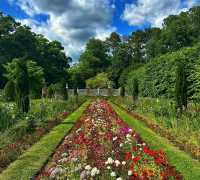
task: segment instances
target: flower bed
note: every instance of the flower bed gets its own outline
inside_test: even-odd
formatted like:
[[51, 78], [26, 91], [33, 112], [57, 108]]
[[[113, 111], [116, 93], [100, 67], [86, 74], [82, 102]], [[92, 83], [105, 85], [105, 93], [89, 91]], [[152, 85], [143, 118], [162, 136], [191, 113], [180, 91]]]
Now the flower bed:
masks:
[[58, 148], [52, 158], [40, 173], [37, 178], [38, 179], [84, 179], [118, 179], [116, 180], [127, 179], [182, 179], [182, 177], [168, 162], [165, 153], [161, 150], [151, 150], [148, 146], [135, 131], [130, 128], [124, 121], [119, 118], [106, 101], [102, 100], [93, 102], [79, 121], [75, 125], [68, 136], [66, 136], [62, 144]]

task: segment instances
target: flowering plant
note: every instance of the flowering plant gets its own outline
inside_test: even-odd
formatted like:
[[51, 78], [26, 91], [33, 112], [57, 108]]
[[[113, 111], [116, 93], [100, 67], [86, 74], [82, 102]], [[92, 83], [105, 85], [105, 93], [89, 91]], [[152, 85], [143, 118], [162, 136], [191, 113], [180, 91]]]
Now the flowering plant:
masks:
[[139, 179], [143, 180], [152, 179], [182, 179], [182, 177], [169, 163], [165, 154], [162, 150], [153, 150], [144, 142], [140, 136], [121, 119], [117, 115], [106, 101], [102, 100], [97, 100], [90, 105], [84, 114], [65, 138], [62, 144], [58, 148], [52, 159], [41, 172], [37, 178], [40, 179], [46, 179], [50, 178], [55, 179], [114, 179], [120, 180], [125, 179]]

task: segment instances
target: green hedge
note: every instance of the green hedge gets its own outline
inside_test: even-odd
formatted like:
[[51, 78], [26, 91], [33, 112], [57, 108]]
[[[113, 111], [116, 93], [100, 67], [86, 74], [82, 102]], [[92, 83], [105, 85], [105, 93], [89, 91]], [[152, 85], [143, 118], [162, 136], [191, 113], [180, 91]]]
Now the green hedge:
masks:
[[140, 134], [144, 141], [148, 143], [149, 146], [153, 149], [160, 149], [164, 150], [168, 157], [171, 165], [175, 166], [178, 171], [183, 175], [184, 179], [189, 180], [196, 180], [200, 179], [200, 164], [198, 161], [194, 160], [188, 155], [184, 152], [175, 147], [166, 139], [161, 137], [152, 131], [152, 130], [145, 126], [143, 122], [135, 120], [135, 119], [120, 108], [112, 103], [111, 104], [112, 106], [117, 113], [125, 122], [129, 124], [129, 126], [133, 128], [136, 132]]
[[195, 92], [195, 87], [193, 86], [195, 77], [194, 78], [192, 77], [194, 73], [195, 67], [199, 62], [200, 58], [200, 44], [195, 45], [195, 46], [187, 48], [183, 48], [180, 50], [172, 53], [168, 53], [154, 59], [149, 63], [145, 65], [144, 65], [136, 70], [133, 70], [128, 74], [127, 79], [127, 88], [129, 92], [131, 91], [132, 87], [132, 82], [135, 77], [139, 80], [139, 88], [140, 96], [146, 96], [157, 97], [161, 96], [168, 97], [174, 97], [175, 82], [176, 74], [177, 62], [181, 61], [186, 63], [187, 75], [189, 76], [188, 80], [190, 81], [189, 85], [191, 85], [191, 89], [189, 89], [190, 95]]
[[50, 133], [45, 136], [38, 142], [34, 145], [27, 151], [17, 160], [12, 163], [7, 169], [0, 174], [0, 180], [27, 180], [32, 178], [43, 166], [48, 160], [56, 148], [65, 136], [72, 127], [77, 119], [79, 119], [86, 108], [89, 105], [90, 101], [86, 101], [80, 108], [74, 112], [68, 117], [59, 125], [54, 128]]

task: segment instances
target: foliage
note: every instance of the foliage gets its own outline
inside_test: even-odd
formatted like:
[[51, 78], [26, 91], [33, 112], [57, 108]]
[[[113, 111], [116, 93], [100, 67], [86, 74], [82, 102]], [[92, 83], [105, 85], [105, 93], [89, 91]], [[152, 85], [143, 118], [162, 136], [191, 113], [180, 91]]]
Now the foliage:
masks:
[[32, 32], [30, 28], [26, 26], [24, 26], [20, 23], [15, 21], [11, 16], [7, 16], [0, 12], [0, 63], [1, 61], [0, 68], [0, 88], [3, 88], [7, 81], [3, 74], [5, 74], [5, 70], [2, 66], [12, 61], [13, 59], [18, 58], [25, 57], [25, 59], [30, 59], [37, 64], [43, 68], [44, 75], [45, 79], [48, 84], [52, 83], [56, 83], [58, 81], [62, 78], [68, 78], [66, 71], [69, 67], [69, 63], [72, 59], [65, 55], [63, 46], [57, 41], [50, 41], [41, 35], [38, 35]]
[[121, 44], [113, 51], [113, 55], [111, 59], [111, 66], [109, 68], [108, 73], [109, 79], [110, 79], [114, 82], [114, 86], [118, 88], [119, 86], [119, 81], [120, 77], [124, 70], [130, 66], [132, 61], [132, 50], [130, 46], [127, 45], [129, 44]]
[[32, 96], [33, 97], [40, 97], [41, 95], [41, 90], [44, 84], [44, 74], [43, 69], [39, 66], [38, 66], [36, 62], [30, 60], [20, 59], [13, 59], [13, 61], [5, 65], [4, 66], [4, 67], [6, 70], [5, 76], [6, 78], [15, 82], [17, 77], [17, 63], [20, 61], [24, 61], [22, 62], [26, 63], [29, 78], [29, 82], [28, 80], [27, 83], [30, 82], [29, 84], [30, 88], [30, 93]]
[[81, 54], [80, 58], [79, 63], [71, 67], [69, 71], [68, 71], [70, 75], [70, 84], [72, 84], [73, 88], [77, 87], [81, 88], [85, 87], [86, 83], [85, 81], [90, 78], [95, 76], [103, 71], [105, 71], [109, 64], [108, 48], [107, 48], [105, 43], [102, 41], [98, 39], [90, 39], [87, 44], [86, 47], [85, 51]]
[[100, 73], [98, 74], [94, 77], [87, 80], [86, 81], [86, 86], [89, 88], [107, 88], [107, 87], [112, 85], [112, 83], [108, 78], [106, 73]]
[[[176, 67], [177, 63], [181, 61], [181, 62], [185, 63], [186, 75], [187, 77], [192, 75], [193, 73], [192, 68], [194, 64], [197, 64], [199, 57], [199, 55], [200, 45], [198, 44], [194, 46], [189, 48], [184, 48], [176, 52], [166, 54], [152, 60], [152, 62], [142, 66], [140, 66], [129, 73], [127, 79], [127, 88], [129, 93], [131, 93], [131, 89], [130, 85], [133, 79], [136, 78], [138, 79], [140, 85], [139, 90], [139, 95], [142, 96], [146, 96], [157, 97], [162, 96], [171, 98], [175, 96], [175, 91], [176, 71]], [[191, 86], [193, 83], [193, 81], [188, 79], [188, 86]], [[192, 92], [191, 89], [189, 94], [188, 92], [188, 96], [192, 96]]]
[[4, 88], [4, 96], [6, 101], [14, 101], [15, 99], [16, 93], [15, 89], [15, 85], [14, 81], [11, 80], [7, 82]]
[[188, 78], [190, 82], [192, 82], [189, 89], [190, 89], [190, 93], [194, 94], [193, 95], [192, 98], [195, 99], [199, 99], [200, 97], [200, 60], [198, 60], [198, 63], [194, 64], [192, 67], [191, 73], [189, 77]]

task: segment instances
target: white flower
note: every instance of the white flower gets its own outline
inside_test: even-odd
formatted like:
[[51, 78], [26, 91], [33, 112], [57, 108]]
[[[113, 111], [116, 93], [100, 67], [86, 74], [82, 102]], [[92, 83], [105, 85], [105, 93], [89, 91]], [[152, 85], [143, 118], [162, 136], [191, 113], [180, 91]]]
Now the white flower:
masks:
[[62, 163], [67, 162], [69, 160], [66, 158], [62, 158], [64, 159], [61, 159], [57, 162]]
[[112, 164], [114, 161], [110, 156], [107, 161], [107, 164]]
[[67, 153], [64, 153], [60, 156], [65, 157], [67, 156]]
[[124, 161], [122, 161], [122, 165], [126, 165], [126, 162]]
[[121, 179], [123, 178], [119, 177], [115, 180], [123, 180]]
[[127, 133], [126, 138], [130, 138], [131, 136], [132, 135], [128, 134]]
[[80, 127], [77, 131], [76, 129], [76, 133], [79, 133], [77, 132], [81, 131], [81, 129]]
[[118, 137], [116, 135], [113, 139], [113, 141], [117, 140]]
[[62, 174], [66, 171], [60, 167], [57, 167], [51, 172], [50, 177], [53, 178], [58, 174]]
[[121, 164], [119, 160], [115, 160], [116, 167], [117, 167]]
[[116, 175], [116, 173], [115, 172], [111, 172], [110, 175], [111, 177], [115, 177]]
[[95, 167], [91, 170], [91, 176], [93, 177], [101, 172]]
[[85, 170], [91, 170], [91, 166], [90, 165], [86, 165], [85, 168]]
[[107, 166], [107, 169], [111, 169], [111, 167], [109, 166]]
[[146, 146], [146, 143], [141, 144], [144, 146]]
[[132, 129], [129, 129], [128, 132], [132, 132]]
[[121, 142], [120, 147], [123, 147], [123, 143], [122, 144]]
[[128, 176], [131, 176], [133, 173], [130, 169], [128, 172]]
[[85, 170], [81, 172], [80, 177], [81, 180], [86, 178], [87, 175]]

